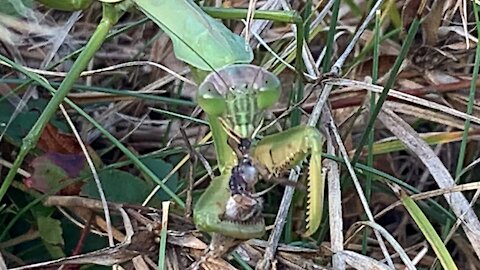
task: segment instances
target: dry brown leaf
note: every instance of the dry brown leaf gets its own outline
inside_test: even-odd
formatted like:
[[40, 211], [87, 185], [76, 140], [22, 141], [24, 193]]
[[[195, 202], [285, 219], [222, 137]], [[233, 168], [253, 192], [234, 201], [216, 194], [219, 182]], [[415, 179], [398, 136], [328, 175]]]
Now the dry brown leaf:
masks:
[[37, 145], [42, 150], [46, 152], [54, 152], [64, 154], [76, 154], [82, 152], [81, 148], [76, 139], [73, 135], [61, 133], [59, 131], [56, 127], [51, 124], [47, 124], [41, 136]]

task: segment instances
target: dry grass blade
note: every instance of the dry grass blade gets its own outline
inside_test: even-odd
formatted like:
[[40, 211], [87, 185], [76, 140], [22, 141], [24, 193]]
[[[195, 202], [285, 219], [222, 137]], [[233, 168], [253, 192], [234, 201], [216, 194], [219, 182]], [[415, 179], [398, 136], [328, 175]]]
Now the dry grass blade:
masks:
[[110, 266], [128, 261], [139, 255], [139, 252], [127, 249], [128, 245], [120, 244], [113, 247], [111, 247], [80, 255], [72, 256], [59, 259], [18, 267], [10, 268], [10, 270], [20, 270], [37, 268], [42, 267], [49, 267], [61, 265], [66, 264], [95, 264], [107, 266]]
[[67, 121], [75, 136], [78, 142], [87, 161], [87, 163], [91, 171], [97, 187], [101, 200], [105, 218], [107, 229], [109, 245], [110, 247], [114, 246], [112, 227], [109, 209], [108, 208], [105, 194], [94, 163], [91, 158], [86, 147], [75, 126], [63, 105], [60, 105], [60, 108]]
[[391, 269], [386, 265], [376, 260], [361, 254], [351, 251], [342, 251], [338, 254], [345, 260], [347, 264], [355, 269], [370, 269], [387, 270]]
[[[391, 111], [387, 110], [383, 110], [379, 116], [379, 120], [399, 139], [421, 160], [435, 180], [439, 187], [444, 188], [450, 188], [454, 186], [455, 182], [447, 169], [433, 151], [405, 121]], [[457, 217], [463, 221], [462, 226], [476, 254], [480, 259], [480, 223], [475, 213], [462, 193], [457, 192], [444, 194], [446, 200]]]
[[[405, 93], [392, 89], [391, 89], [388, 94], [393, 97], [409, 102], [440, 111], [446, 114], [454, 116], [463, 119], [467, 119], [477, 124], [480, 124], [480, 118], [473, 116], [440, 104], [421, 98]], [[357, 87], [361, 89], [365, 89], [377, 93], [381, 93], [384, 87], [362, 82], [353, 80], [345, 79], [330, 79], [325, 81], [325, 83], [334, 85], [352, 87]]]
[[[376, 225], [374, 220], [373, 215], [365, 196], [361, 185], [349, 159], [349, 157], [344, 144], [336, 127], [331, 113], [329, 108], [324, 107], [323, 112], [326, 118], [326, 122], [328, 123], [328, 129], [332, 134], [335, 141], [338, 146], [340, 154], [343, 159], [344, 160], [355, 187], [355, 189], [359, 197], [364, 211], [367, 217], [371, 223]], [[374, 229], [374, 233], [381, 248], [383, 254], [388, 263], [389, 266], [393, 267], [393, 262], [390, 256], [385, 244], [381, 236], [379, 231], [375, 230]]]
[[[329, 215], [331, 242], [332, 251], [334, 254], [332, 258], [332, 264], [335, 269], [345, 269], [345, 262], [343, 257], [338, 253], [344, 250], [343, 241], [343, 229], [341, 188], [340, 183], [340, 172], [338, 164], [331, 160], [325, 160], [324, 163], [327, 171], [328, 187]], [[331, 155], [335, 155], [335, 151], [333, 139], [329, 132], [326, 132], [327, 153]], [[327, 175], [324, 171], [321, 175]]]
[[403, 103], [391, 101], [386, 101], [383, 107], [398, 113], [406, 115], [415, 117], [417, 119], [423, 119], [432, 122], [456, 128], [462, 130], [464, 129], [464, 121], [450, 115], [440, 112], [432, 110], [429, 108], [424, 108], [411, 105]]
[[[424, 192], [417, 194], [411, 195], [410, 198], [415, 201], [422, 200], [434, 197], [443, 195], [449, 193], [466, 191], [475, 190], [479, 190], [480, 188], [480, 184], [479, 182], [476, 182], [472, 183], [464, 184], [456, 186], [452, 186], [451, 188], [443, 188]], [[387, 213], [389, 211], [398, 206], [402, 205], [402, 201], [397, 201], [376, 214], [375, 217], [376, 219]]]

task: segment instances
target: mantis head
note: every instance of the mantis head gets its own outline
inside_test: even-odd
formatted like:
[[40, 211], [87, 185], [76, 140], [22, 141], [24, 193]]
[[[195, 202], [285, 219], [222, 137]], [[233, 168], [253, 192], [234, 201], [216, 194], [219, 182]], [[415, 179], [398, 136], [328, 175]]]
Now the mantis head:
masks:
[[217, 117], [221, 118], [224, 125], [240, 138], [253, 138], [256, 130], [262, 123], [264, 115], [264, 110], [274, 104], [279, 99], [281, 86], [279, 79], [272, 73], [260, 67], [247, 64], [238, 64], [229, 66], [215, 72], [210, 73], [201, 84], [197, 93], [197, 102], [210, 117]]

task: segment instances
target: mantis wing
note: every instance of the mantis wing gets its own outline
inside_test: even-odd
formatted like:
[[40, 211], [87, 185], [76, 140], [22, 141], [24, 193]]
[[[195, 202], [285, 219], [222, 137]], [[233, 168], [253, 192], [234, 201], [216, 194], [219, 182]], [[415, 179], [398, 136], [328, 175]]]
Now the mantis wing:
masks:
[[151, 19], [168, 34], [173, 43], [176, 57], [181, 60], [202, 70], [207, 70], [218, 69], [236, 63], [250, 63], [253, 59], [253, 53], [251, 49], [241, 37], [231, 32], [225, 25], [209, 16], [191, 0], [134, 0], [139, 9]]

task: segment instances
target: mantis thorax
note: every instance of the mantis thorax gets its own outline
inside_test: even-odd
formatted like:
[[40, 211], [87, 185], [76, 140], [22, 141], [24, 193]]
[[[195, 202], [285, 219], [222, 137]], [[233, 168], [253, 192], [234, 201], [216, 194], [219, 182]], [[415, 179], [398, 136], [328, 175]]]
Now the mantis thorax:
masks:
[[280, 82], [276, 76], [263, 68], [253, 65], [240, 64], [230, 66], [209, 74], [199, 88], [197, 96], [198, 103], [209, 116], [218, 117], [222, 118], [226, 127], [232, 130], [238, 137], [245, 138], [251, 138], [255, 130], [261, 123], [264, 116], [264, 110], [273, 104], [278, 100], [280, 93]]

